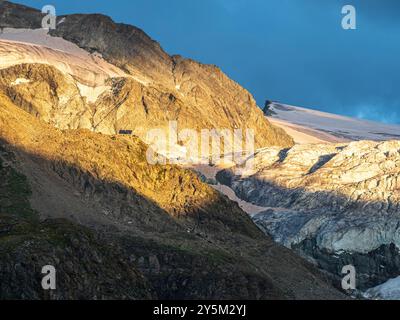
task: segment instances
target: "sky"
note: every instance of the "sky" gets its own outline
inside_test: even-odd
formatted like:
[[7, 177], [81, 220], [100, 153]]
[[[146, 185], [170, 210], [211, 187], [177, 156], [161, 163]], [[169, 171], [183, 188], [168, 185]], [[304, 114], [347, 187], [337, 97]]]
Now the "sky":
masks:
[[[102, 13], [112, 17], [115, 21], [134, 25], [142, 29], [160, 44], [170, 54], [177, 54], [206, 63], [218, 65], [225, 73], [252, 93], [261, 107], [266, 99], [345, 115], [390, 123], [400, 123], [400, 61], [400, 1], [396, 0], [207, 0], [89, 0], [16, 0], [16, 2], [38, 8], [51, 4], [55, 6], [58, 14], [81, 13]], [[342, 7], [349, 4], [356, 8], [356, 30], [346, 30], [342, 29]]]

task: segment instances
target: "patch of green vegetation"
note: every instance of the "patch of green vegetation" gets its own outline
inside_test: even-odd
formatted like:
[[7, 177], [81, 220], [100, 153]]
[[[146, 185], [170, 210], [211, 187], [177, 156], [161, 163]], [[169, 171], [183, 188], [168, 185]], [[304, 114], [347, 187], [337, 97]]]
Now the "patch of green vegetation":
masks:
[[13, 154], [0, 145], [0, 150], [2, 157], [0, 160], [0, 245], [2, 249], [11, 250], [25, 243], [39, 243], [44, 241], [52, 245], [63, 248], [71, 244], [71, 236], [84, 237], [91, 242], [93, 236], [89, 231], [66, 220], [48, 220], [40, 222], [38, 213], [32, 209], [29, 199], [32, 193], [28, 180], [24, 175], [18, 172], [11, 166], [1, 159], [10, 159], [10, 162], [14, 159]]
[[[10, 250], [14, 249], [23, 244], [29, 242], [34, 242], [44, 240], [58, 244], [62, 243], [65, 237], [63, 232], [58, 233], [58, 230], [44, 223], [39, 223], [39, 217], [36, 211], [32, 209], [29, 199], [32, 193], [28, 180], [24, 175], [18, 172], [11, 166], [0, 158], [0, 244], [3, 249]], [[12, 154], [6, 152], [2, 146], [1, 151], [3, 158], [12, 159]]]
[[37, 213], [30, 207], [29, 198], [31, 195], [31, 190], [26, 177], [18, 172], [9, 165], [6, 165], [0, 158], [0, 212], [6, 214], [28, 219], [33, 219], [37, 218]]

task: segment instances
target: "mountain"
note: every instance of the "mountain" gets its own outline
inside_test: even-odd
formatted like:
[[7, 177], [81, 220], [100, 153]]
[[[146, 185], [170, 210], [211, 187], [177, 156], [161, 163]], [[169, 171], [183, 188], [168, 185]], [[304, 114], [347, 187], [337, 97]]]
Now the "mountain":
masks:
[[348, 117], [330, 113], [304, 108], [274, 102], [270, 102], [264, 111], [269, 121], [275, 125], [282, 128], [293, 137], [296, 143], [303, 143], [346, 142], [362, 140], [373, 140], [377, 141], [396, 140], [400, 138], [400, 125], [391, 125], [365, 120]]
[[199, 180], [194, 172], [174, 166], [148, 165], [145, 156], [146, 146], [135, 137], [107, 136], [84, 130], [60, 130], [38, 120], [15, 105], [2, 94], [0, 103], [1, 170], [6, 179], [2, 179], [0, 200], [1, 226], [0, 246], [2, 278], [0, 298], [47, 298], [39, 283], [39, 271], [43, 263], [55, 265], [62, 280], [51, 299], [154, 298], [173, 299], [204, 298], [212, 299], [233, 298], [250, 299], [339, 298], [343, 297], [331, 287], [317, 269], [288, 250], [276, 244], [259, 230], [236, 204]]
[[[122, 129], [130, 129], [144, 140], [147, 130], [157, 127], [167, 127], [169, 121], [176, 120], [181, 128], [200, 129], [224, 128], [231, 129], [254, 129], [256, 148], [269, 145], [290, 146], [294, 141], [281, 129], [271, 125], [257, 106], [255, 101], [249, 92], [230, 79], [216, 66], [206, 65], [178, 56], [169, 56], [157, 43], [136, 27], [115, 23], [108, 17], [100, 15], [71, 15], [58, 17], [57, 28], [48, 35], [32, 30], [41, 28], [42, 14], [38, 11], [8, 2], [4, 0], [0, 5], [0, 26], [3, 30], [0, 39], [24, 42], [16, 48], [19, 62], [32, 63], [31, 51], [34, 51], [35, 60], [42, 63], [43, 56], [59, 60], [55, 66], [79, 92], [65, 92], [58, 100], [65, 101], [85, 96], [88, 91], [98, 93], [85, 101], [81, 99], [85, 109], [92, 112], [84, 112], [74, 104], [73, 109], [47, 107], [44, 111], [52, 116], [46, 119], [62, 127], [85, 128], [104, 133], [115, 133]], [[90, 64], [99, 64], [106, 67], [100, 76], [97, 68], [82, 76]], [[27, 79], [27, 74], [18, 70], [8, 80], [9, 87], [16, 77]], [[3, 50], [2, 61], [15, 61], [15, 52], [10, 52], [11, 58]], [[19, 87], [15, 86], [8, 95], [12, 99], [18, 94]], [[25, 29], [25, 34], [15, 35], [15, 29]], [[110, 64], [115, 67], [110, 75]], [[72, 113], [71, 117], [64, 117], [66, 113]], [[62, 124], [56, 120], [63, 117]], [[104, 79], [104, 73], [108, 74], [109, 78]]]
[[[255, 129], [257, 145], [291, 146], [294, 142], [281, 129], [277, 129], [266, 120], [249, 93], [227, 77], [217, 68], [167, 54], [143, 32], [135, 27], [117, 24], [102, 15], [78, 15], [59, 17], [57, 30], [49, 33], [37, 29], [43, 16], [36, 10], [4, 1], [0, 5], [0, 167], [2, 177], [0, 185], [0, 299], [344, 299], [344, 295], [333, 287], [328, 277], [314, 266], [290, 250], [276, 243], [261, 231], [238, 205], [202, 181], [196, 172], [173, 165], [150, 165], [146, 159], [147, 146], [142, 140], [146, 129], [164, 125], [169, 119], [178, 120], [191, 128], [249, 127]], [[57, 291], [44, 291], [41, 286], [41, 267], [53, 264], [57, 271]], [[115, 135], [121, 129], [133, 129], [136, 135]]]
[[399, 265], [400, 229], [400, 140], [382, 142], [370, 141], [358, 141], [336, 144], [299, 144], [291, 148], [282, 149], [277, 147], [260, 149], [254, 156], [256, 167], [252, 170], [243, 171], [239, 174], [231, 169], [225, 169], [217, 174], [218, 181], [233, 189], [238, 198], [265, 209], [256, 211], [252, 216], [256, 224], [276, 241], [300, 253], [321, 268], [338, 277], [343, 266], [350, 264], [356, 267], [358, 289], [365, 290], [398, 276]]

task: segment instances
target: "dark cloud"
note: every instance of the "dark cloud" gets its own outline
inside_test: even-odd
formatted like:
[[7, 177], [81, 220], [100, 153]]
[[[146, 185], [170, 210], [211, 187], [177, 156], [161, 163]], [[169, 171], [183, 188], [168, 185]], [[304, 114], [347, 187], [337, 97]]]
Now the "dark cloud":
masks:
[[[85, 12], [101, 12], [112, 16], [115, 20], [139, 26], [160, 42], [169, 53], [178, 53], [205, 62], [219, 65], [225, 72], [252, 92], [260, 104], [267, 98], [328, 111], [377, 120], [400, 123], [400, 95], [397, 86], [400, 82], [400, 22], [399, 18], [400, 0], [332, 0], [328, 1], [314, 0], [184, 0], [77, 1], [52, 0], [60, 13]], [[358, 29], [346, 31], [341, 28], [341, 9], [346, 3], [356, 6]], [[40, 1], [17, 1], [38, 7]]]

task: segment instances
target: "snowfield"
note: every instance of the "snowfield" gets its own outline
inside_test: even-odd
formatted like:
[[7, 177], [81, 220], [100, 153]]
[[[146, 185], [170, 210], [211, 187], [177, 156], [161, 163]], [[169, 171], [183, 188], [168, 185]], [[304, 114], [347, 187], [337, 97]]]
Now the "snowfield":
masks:
[[284, 129], [294, 138], [295, 142], [301, 144], [312, 143], [335, 142], [333, 143], [363, 140], [385, 141], [384, 140], [400, 140], [400, 125], [391, 125], [348, 117], [314, 110], [277, 103], [272, 103], [270, 110], [272, 115], [267, 118], [275, 125]]
[[[148, 80], [140, 76], [127, 75], [124, 71], [109, 63], [96, 53], [91, 54], [80, 48], [75, 44], [58, 37], [53, 37], [48, 34], [48, 30], [40, 29], [20, 29], [4, 28], [0, 33], [0, 69], [4, 69], [16, 65], [27, 63], [49, 64], [55, 67], [63, 73], [72, 75], [78, 82], [78, 86], [82, 96], [86, 97], [89, 102], [95, 102], [100, 95], [110, 87], [105, 85], [106, 79], [118, 77], [128, 77], [133, 78], [144, 85], [148, 85]], [[18, 83], [12, 85], [16, 85], [24, 83], [22, 78]]]

